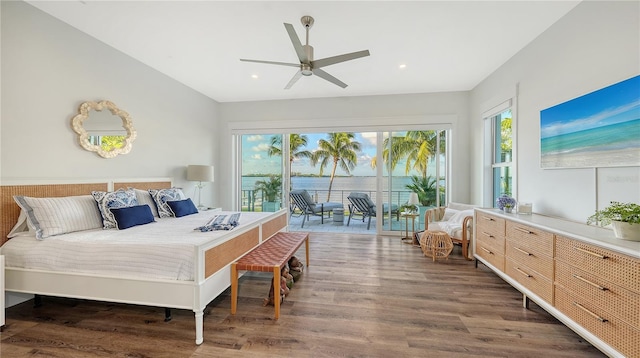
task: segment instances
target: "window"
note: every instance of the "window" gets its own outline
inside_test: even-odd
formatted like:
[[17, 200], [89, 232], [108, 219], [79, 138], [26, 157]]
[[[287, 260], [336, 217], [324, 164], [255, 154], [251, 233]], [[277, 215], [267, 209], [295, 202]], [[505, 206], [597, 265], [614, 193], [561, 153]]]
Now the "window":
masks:
[[492, 198], [495, 206], [495, 199], [503, 194], [513, 196], [513, 172], [512, 157], [513, 153], [512, 118], [512, 114], [511, 107], [496, 115], [490, 117], [492, 138], [492, 182], [493, 194]]

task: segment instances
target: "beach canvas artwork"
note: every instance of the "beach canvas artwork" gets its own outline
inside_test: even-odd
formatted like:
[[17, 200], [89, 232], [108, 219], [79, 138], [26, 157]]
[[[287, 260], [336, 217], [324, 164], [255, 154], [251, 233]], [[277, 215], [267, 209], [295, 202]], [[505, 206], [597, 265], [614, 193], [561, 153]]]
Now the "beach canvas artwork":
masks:
[[571, 168], [640, 166], [640, 75], [571, 100], [540, 111], [541, 133], [541, 168]]

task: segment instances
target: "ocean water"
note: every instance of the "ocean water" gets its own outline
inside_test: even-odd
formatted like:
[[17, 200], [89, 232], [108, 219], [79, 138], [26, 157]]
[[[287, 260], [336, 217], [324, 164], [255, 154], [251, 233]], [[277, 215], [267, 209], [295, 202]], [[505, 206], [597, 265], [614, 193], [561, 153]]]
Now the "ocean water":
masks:
[[[376, 182], [376, 177], [370, 176], [353, 176], [351, 177], [335, 177], [332, 187], [331, 201], [345, 201], [350, 192], [355, 191], [368, 193], [374, 201], [375, 200]], [[292, 177], [292, 187], [294, 190], [299, 189], [305, 189], [313, 195], [317, 195], [318, 201], [325, 201], [330, 181], [330, 177]], [[393, 177], [392, 190], [393, 202], [398, 202], [403, 203], [407, 201], [410, 191], [404, 186], [411, 183], [411, 177]], [[242, 177], [242, 190], [254, 190], [256, 181], [267, 179], [265, 177]], [[384, 196], [385, 201], [387, 195], [385, 191]]]
[[629, 148], [640, 148], [640, 119], [628, 121], [597, 128], [545, 138], [541, 139], [541, 155], [550, 155], [562, 153], [573, 153], [615, 150]]

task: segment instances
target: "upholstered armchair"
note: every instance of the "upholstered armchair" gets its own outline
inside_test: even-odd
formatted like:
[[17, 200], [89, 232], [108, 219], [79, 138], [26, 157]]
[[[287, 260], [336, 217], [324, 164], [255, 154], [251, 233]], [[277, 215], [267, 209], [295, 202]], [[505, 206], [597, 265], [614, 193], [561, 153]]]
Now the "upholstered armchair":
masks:
[[[474, 208], [479, 206], [467, 204], [455, 203], [451, 202], [445, 207], [438, 207], [430, 209], [426, 211], [424, 220], [425, 224], [424, 231], [442, 231], [447, 232], [451, 238], [453, 243], [461, 245], [462, 249], [462, 254], [465, 259], [471, 260], [470, 253], [470, 249], [473, 238], [473, 222]], [[423, 232], [419, 232], [419, 239]]]

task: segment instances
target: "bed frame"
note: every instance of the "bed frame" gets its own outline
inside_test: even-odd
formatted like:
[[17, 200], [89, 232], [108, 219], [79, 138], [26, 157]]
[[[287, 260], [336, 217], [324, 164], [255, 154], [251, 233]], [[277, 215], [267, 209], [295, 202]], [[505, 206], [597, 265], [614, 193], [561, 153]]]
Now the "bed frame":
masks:
[[[286, 231], [288, 227], [288, 212], [284, 209], [274, 213], [265, 214], [264, 218], [250, 225], [238, 227], [212, 242], [203, 244], [195, 247], [194, 281], [158, 280], [129, 278], [12, 268], [5, 268], [5, 290], [11, 292], [85, 299], [160, 307], [193, 310], [195, 317], [196, 345], [203, 343], [203, 313], [205, 306], [230, 286], [231, 271], [229, 265], [268, 238], [280, 231]], [[7, 242], [6, 236], [17, 220], [20, 210], [13, 200], [13, 195], [25, 195], [35, 197], [55, 197], [87, 194], [94, 190], [106, 191], [120, 188], [133, 187], [140, 189], [158, 189], [171, 187], [171, 180], [147, 181], [112, 181], [89, 183], [62, 184], [12, 185], [0, 185], [0, 207], [1, 243]]]

